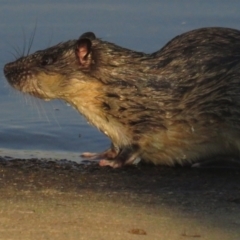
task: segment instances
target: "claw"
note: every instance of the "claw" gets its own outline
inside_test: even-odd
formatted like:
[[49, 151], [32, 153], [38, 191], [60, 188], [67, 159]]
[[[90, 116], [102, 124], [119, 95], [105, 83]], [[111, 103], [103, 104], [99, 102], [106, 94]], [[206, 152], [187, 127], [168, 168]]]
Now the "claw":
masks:
[[113, 168], [119, 168], [123, 166], [123, 164], [121, 162], [110, 160], [103, 159], [99, 161], [99, 165], [103, 167], [105, 166], [109, 166]]
[[112, 147], [103, 152], [99, 153], [97, 153], [85, 152], [80, 155], [81, 157], [86, 158], [90, 160], [95, 160], [103, 158], [109, 159], [113, 159], [117, 156], [118, 152], [118, 149], [116, 147], [112, 146]]

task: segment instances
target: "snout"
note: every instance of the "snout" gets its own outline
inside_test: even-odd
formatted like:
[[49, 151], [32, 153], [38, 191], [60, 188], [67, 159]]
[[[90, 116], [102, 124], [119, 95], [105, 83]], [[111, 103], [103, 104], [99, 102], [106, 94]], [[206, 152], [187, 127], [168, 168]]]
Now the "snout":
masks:
[[6, 65], [5, 63], [4, 69], [3, 69], [5, 77], [7, 77], [7, 76], [11, 70], [11, 63], [7, 63]]

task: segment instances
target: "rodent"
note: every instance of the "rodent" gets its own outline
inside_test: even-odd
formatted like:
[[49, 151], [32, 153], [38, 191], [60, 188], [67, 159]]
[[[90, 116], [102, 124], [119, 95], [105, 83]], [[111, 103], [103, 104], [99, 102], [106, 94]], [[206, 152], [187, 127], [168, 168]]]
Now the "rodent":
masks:
[[83, 157], [100, 158], [100, 166], [110, 166], [116, 168], [132, 163], [137, 159], [141, 159], [146, 162], [169, 165], [191, 163], [217, 156], [239, 157], [240, 151], [240, 31], [228, 28], [212, 27], [214, 28], [203, 28], [184, 33], [174, 38], [158, 51], [150, 54], [130, 50], [102, 40], [96, 37], [94, 33], [88, 32], [82, 35], [76, 40], [71, 40], [20, 58], [13, 62], [6, 64], [4, 68], [4, 73], [8, 81], [14, 88], [42, 99], [62, 99], [72, 105], [94, 125], [110, 138], [112, 142], [110, 149], [98, 154], [84, 153]]

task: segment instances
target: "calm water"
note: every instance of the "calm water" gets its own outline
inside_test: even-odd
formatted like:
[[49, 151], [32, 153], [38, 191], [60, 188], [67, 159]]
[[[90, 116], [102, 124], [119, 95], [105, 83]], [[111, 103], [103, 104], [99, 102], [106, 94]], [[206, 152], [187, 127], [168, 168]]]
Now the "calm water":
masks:
[[143, 1], [132, 0], [112, 1], [77, 1], [72, 0], [66, 1], [32, 1], [28, 0], [16, 1], [6, 1], [2, 0], [0, 10], [0, 65], [1, 69], [0, 100], [0, 156], [23, 157], [50, 157], [58, 159], [66, 158], [71, 160], [80, 161], [79, 154], [84, 151], [100, 151], [108, 147], [109, 143], [108, 139], [91, 126], [73, 109], [60, 101], [45, 102], [19, 93], [9, 87], [1, 71], [5, 63], [14, 60], [14, 55], [18, 55], [28, 43], [31, 35], [36, 26], [36, 32], [31, 52], [48, 47], [61, 41], [77, 38], [86, 31], [92, 31], [99, 37], [125, 47], [140, 51], [151, 52], [158, 50], [168, 41], [175, 36], [186, 31], [196, 28], [210, 26], [221, 26], [235, 28], [240, 28], [240, 2], [234, 1], [161, 1], [157, 0]]

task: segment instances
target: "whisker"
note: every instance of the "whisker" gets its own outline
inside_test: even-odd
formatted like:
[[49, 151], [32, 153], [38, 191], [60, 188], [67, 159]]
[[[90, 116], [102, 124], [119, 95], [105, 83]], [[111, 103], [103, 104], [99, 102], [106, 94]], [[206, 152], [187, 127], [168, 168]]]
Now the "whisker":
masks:
[[34, 107], [32, 103], [32, 97], [31, 96], [27, 94], [23, 94], [25, 103], [25, 105], [30, 105], [31, 108], [35, 108]]
[[13, 59], [17, 59], [18, 58], [16, 54], [19, 54], [17, 53], [13, 53], [12, 51], [8, 51], [9, 54], [10, 52], [10, 56], [11, 55], [15, 58]]
[[41, 109], [42, 113], [43, 111], [44, 116], [49, 124], [50, 122], [50, 120], [46, 111], [42, 104], [42, 100], [41, 102], [39, 98], [38, 101], [38, 103], [41, 103], [39, 105]]
[[22, 27], [23, 39], [23, 47], [22, 52], [20, 56], [22, 57], [25, 56], [26, 44], [26, 35], [24, 30]]
[[57, 109], [52, 105], [54, 105], [53, 102], [49, 102], [49, 103], [51, 106], [53, 110], [53, 113], [51, 110], [51, 115], [53, 118], [55, 122], [60, 129], [62, 129], [62, 127], [59, 122], [57, 118], [56, 117], [56, 113], [55, 109]]
[[50, 122], [50, 121], [45, 109], [44, 108], [42, 105], [42, 100], [34, 97], [27, 94], [24, 94], [25, 104], [31, 106], [29, 107], [33, 109], [38, 112], [37, 113], [38, 119], [42, 119], [45, 118], [49, 124]]
[[[23, 95], [25, 97], [21, 97], [24, 101], [24, 104], [30, 107], [30, 109], [32, 109], [33, 116], [34, 122], [36, 119], [34, 118], [37, 118], [41, 120], [44, 119], [46, 119], [49, 124], [50, 122], [50, 121], [44, 108], [42, 105], [42, 100], [36, 98], [31, 96], [32, 95], [26, 94], [22, 94], [20, 93], [21, 96]], [[37, 112], [37, 117], [36, 114], [34, 112]]]
[[28, 48], [26, 56], [27, 55], [28, 56], [31, 50], [35, 36], [37, 27], [37, 20], [36, 20], [34, 29], [31, 35], [28, 43]]
[[[42, 100], [39, 99], [34, 97], [34, 96], [31, 95], [30, 97], [32, 101], [31, 104], [32, 102], [32, 107], [34, 103], [34, 107], [37, 107], [38, 117], [40, 119], [44, 118], [42, 117], [44, 116], [47, 120], [48, 121], [49, 121], [48, 117], [47, 117], [43, 115], [47, 115], [46, 114], [42, 106]], [[33, 88], [36, 89], [35, 85], [33, 83]]]
[[12, 54], [15, 58], [16, 59], [17, 59], [22, 56], [23, 56], [21, 52], [22, 52], [18, 46], [13, 46], [15, 45], [10, 44], [11, 48], [13, 48], [13, 49], [16, 53], [16, 55], [13, 53], [9, 51], [8, 52]]
[[50, 47], [51, 45], [51, 44], [53, 37], [53, 29], [52, 29], [50, 37], [48, 41], [48, 42], [47, 46]]
[[43, 114], [41, 112], [42, 108], [41, 105], [41, 100], [38, 99], [33, 97], [29, 97], [31, 105], [32, 108], [36, 109], [38, 114], [38, 118], [41, 119], [43, 118]]

